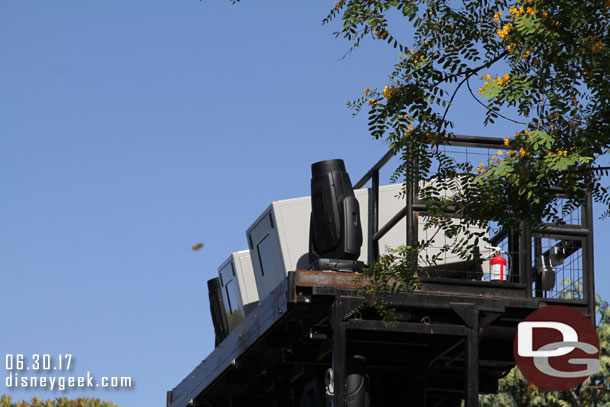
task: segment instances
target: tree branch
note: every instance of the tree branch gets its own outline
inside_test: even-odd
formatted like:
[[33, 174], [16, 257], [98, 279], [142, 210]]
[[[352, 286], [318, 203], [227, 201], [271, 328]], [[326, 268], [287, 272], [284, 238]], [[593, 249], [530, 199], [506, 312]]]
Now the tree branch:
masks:
[[[477, 98], [474, 94], [471, 88], [468, 79], [467, 82], [467, 86], [472, 97], [480, 104], [487, 109], [490, 107], [486, 105]], [[507, 117], [499, 113], [496, 113], [498, 116], [507, 120], [515, 123], [524, 125], [528, 125], [529, 124], [525, 122], [521, 122]]]

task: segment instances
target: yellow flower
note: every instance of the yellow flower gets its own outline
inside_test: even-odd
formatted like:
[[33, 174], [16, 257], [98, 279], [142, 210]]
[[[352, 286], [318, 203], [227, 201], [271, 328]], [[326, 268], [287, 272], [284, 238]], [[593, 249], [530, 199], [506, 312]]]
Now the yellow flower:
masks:
[[527, 130], [526, 128], [524, 131], [525, 134], [528, 134], [529, 132], [528, 128]]
[[512, 30], [513, 26], [513, 24], [511, 23], [507, 23], [507, 24], [497, 31], [497, 35], [502, 39], [506, 39], [506, 36], [507, 38], [509, 32]]
[[413, 130], [413, 125], [411, 124], [409, 124], [408, 128], [410, 129], [408, 130]]
[[508, 155], [512, 155], [516, 153], [512, 150], [508, 150], [507, 153]]
[[504, 153], [500, 150], [498, 150], [497, 153], [498, 156], [500, 156]]
[[364, 95], [366, 96], [371, 90], [371, 87], [367, 87], [364, 91]]
[[497, 15], [502, 16], [503, 15], [502, 11], [498, 10]]
[[387, 99], [389, 99], [391, 95], [391, 91], [389, 87], [387, 86], [385, 86], [383, 92], [384, 97]]
[[484, 165], [485, 164], [481, 163], [480, 162], [479, 167], [484, 167]]
[[489, 80], [491, 78], [489, 74], [487, 74], [483, 76], [484, 81], [485, 80]]
[[522, 158], [526, 153], [524, 149], [522, 148], [520, 148], [519, 153], [519, 154]]
[[507, 146], [509, 145], [509, 140], [508, 138], [504, 138], [504, 145]]
[[601, 41], [597, 41], [591, 48], [592, 52], [594, 53], [598, 53], [602, 47], [602, 43]]
[[483, 88], [479, 88], [478, 91], [479, 94], [483, 93]]
[[377, 104], [376, 100], [371, 98], [370, 97], [368, 101], [369, 105], [373, 106]]
[[485, 82], [484, 85], [484, 87], [488, 86], [488, 82]]
[[510, 78], [510, 76], [509, 74], [505, 74], [503, 77], [499, 76], [496, 79], [496, 81], [499, 86], [503, 86], [507, 84]]
[[[548, 11], [547, 13], [546, 11], [542, 13], [542, 15], [544, 18], [548, 17]], [[610, 3], [610, 0], [609, 1]]]

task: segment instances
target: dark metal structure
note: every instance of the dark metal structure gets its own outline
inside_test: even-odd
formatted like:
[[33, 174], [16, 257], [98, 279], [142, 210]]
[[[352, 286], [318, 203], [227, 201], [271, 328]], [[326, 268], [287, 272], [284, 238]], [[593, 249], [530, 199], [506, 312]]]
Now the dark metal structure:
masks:
[[[421, 290], [387, 297], [396, 310], [397, 321], [394, 325], [383, 322], [372, 307], [359, 307], [366, 301], [358, 292], [353, 273], [295, 270], [232, 332], [219, 344], [217, 348], [168, 394], [167, 407], [208, 406], [277, 406], [314, 407], [330, 405], [337, 407], [353, 406], [354, 401], [348, 398], [346, 381], [350, 364], [355, 355], [365, 364], [369, 406], [459, 406], [464, 399], [466, 407], [478, 406], [478, 394], [497, 392], [497, 381], [514, 367], [513, 340], [517, 324], [533, 311], [550, 303], [575, 307], [594, 321], [593, 240], [591, 199], [562, 224], [548, 224], [544, 234], [532, 234], [524, 225], [517, 230], [499, 231], [492, 239], [494, 244], [505, 247], [512, 259], [510, 281], [483, 281], [462, 276], [433, 275], [421, 279]], [[373, 248], [370, 261], [379, 255], [378, 240], [405, 216], [407, 221], [407, 242], [414, 242], [418, 219], [426, 209], [413, 193], [407, 192], [406, 206], [385, 225], [379, 227], [377, 215], [379, 204], [379, 171], [393, 156], [389, 151], [353, 188], [359, 188], [372, 181], [373, 201], [370, 207], [369, 243]], [[470, 149], [504, 149], [503, 139], [457, 136], [446, 140], [448, 146]], [[555, 274], [559, 277], [552, 286], [543, 278], [544, 262], [558, 253], [562, 254], [559, 262], [555, 257]], [[332, 367], [334, 389], [324, 386], [325, 373]]]

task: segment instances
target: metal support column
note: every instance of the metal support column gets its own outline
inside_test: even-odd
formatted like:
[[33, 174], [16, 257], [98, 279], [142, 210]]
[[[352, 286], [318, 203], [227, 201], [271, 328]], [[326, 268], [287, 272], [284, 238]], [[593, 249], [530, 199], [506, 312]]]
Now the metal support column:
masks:
[[341, 293], [336, 295], [332, 308], [332, 321], [333, 343], [333, 360], [332, 367], [334, 375], [334, 394], [332, 407], [346, 407], [346, 369], [347, 365], [346, 360], [346, 324], [343, 320], [343, 315], [345, 315]]
[[473, 316], [470, 328], [467, 334], [467, 339], [465, 345], [465, 407], [478, 407], [479, 383], [479, 335], [480, 321], [479, 310], [475, 308], [472, 310]]

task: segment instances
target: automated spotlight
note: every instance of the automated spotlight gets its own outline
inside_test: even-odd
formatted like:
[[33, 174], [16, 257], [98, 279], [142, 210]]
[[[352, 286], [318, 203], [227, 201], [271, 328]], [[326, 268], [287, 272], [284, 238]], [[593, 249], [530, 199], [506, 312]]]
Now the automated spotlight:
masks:
[[219, 277], [207, 280], [210, 308], [215, 334], [215, 346], [217, 346], [230, 332], [226, 313], [222, 297], [222, 286]]
[[310, 221], [309, 258], [312, 262], [311, 268], [317, 270], [350, 271], [360, 271], [365, 264], [357, 260], [360, 255], [362, 242], [362, 231], [358, 201], [355, 197], [351, 182], [343, 161], [339, 159], [334, 159], [312, 163], [311, 196], [312, 209]]

